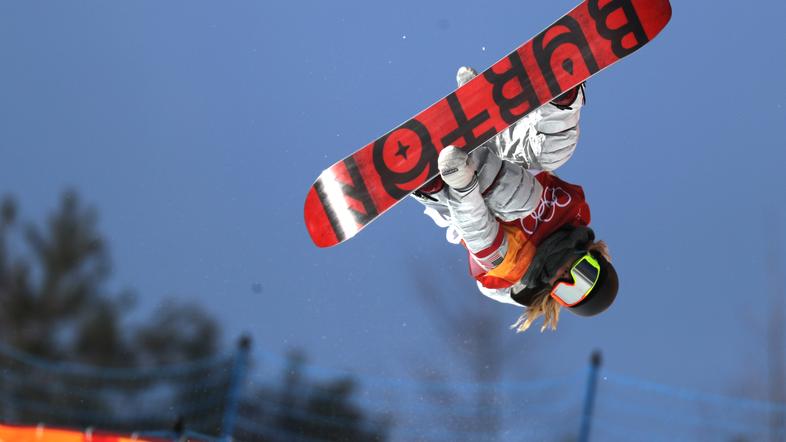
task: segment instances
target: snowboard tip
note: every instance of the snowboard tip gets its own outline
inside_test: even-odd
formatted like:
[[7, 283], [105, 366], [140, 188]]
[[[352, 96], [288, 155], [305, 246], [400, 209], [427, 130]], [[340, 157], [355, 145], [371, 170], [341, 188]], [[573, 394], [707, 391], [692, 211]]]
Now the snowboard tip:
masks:
[[328, 248], [339, 244], [354, 236], [360, 229], [354, 219], [347, 219], [348, 209], [338, 210], [332, 206], [339, 201], [343, 201], [343, 196], [337, 201], [329, 195], [339, 195], [341, 194], [329, 193], [319, 189], [320, 179], [308, 192], [304, 208], [304, 219], [307, 230], [312, 241], [318, 248]]
[[670, 0], [634, 0], [636, 5], [636, 9], [642, 19], [642, 23], [645, 28], [649, 41], [658, 36], [671, 20], [673, 12]]

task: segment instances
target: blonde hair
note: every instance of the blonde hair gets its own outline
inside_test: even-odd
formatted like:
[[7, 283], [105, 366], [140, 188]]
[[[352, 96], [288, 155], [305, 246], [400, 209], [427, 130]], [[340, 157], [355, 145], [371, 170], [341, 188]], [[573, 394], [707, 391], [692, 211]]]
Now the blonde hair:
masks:
[[[551, 287], [547, 287], [540, 292], [533, 296], [533, 300], [530, 306], [525, 309], [523, 313], [514, 324], [511, 325], [511, 329], [516, 329], [517, 333], [523, 332], [530, 328], [537, 319], [542, 316], [544, 317], [544, 322], [540, 330], [543, 333], [547, 328], [556, 331], [560, 312], [562, 306], [550, 296]], [[607, 261], [611, 262], [611, 258], [607, 244], [603, 241], [592, 242], [588, 248], [589, 251], [595, 251], [602, 255]]]

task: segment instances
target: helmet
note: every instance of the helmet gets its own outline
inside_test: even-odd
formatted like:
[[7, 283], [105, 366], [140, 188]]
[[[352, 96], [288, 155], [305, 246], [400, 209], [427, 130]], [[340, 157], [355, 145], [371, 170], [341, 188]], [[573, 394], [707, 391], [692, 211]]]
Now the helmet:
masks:
[[597, 283], [582, 301], [575, 305], [567, 308], [569, 311], [580, 316], [593, 316], [601, 313], [607, 309], [614, 301], [616, 297], [618, 289], [618, 277], [616, 271], [609, 261], [604, 258], [601, 254], [592, 252], [592, 255], [600, 265], [600, 272]]

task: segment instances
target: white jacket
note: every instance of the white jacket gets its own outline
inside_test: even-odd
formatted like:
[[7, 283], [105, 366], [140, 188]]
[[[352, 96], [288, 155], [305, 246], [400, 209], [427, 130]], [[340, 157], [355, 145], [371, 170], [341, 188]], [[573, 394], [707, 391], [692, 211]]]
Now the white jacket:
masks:
[[[578, 141], [580, 112], [584, 102], [584, 93], [581, 89], [575, 101], [569, 108], [561, 108], [548, 103], [524, 117], [473, 151], [469, 156], [477, 171], [479, 189], [485, 204], [460, 204], [454, 200], [458, 197], [446, 186], [438, 192], [429, 195], [413, 194], [416, 199], [426, 206], [425, 213], [433, 219], [438, 226], [447, 228], [446, 236], [448, 241], [456, 244], [463, 240], [471, 251], [483, 250], [494, 241], [499, 227], [495, 218], [508, 222], [526, 216], [536, 208], [540, 200], [542, 188], [530, 170], [553, 171], [567, 162], [573, 154]], [[490, 290], [478, 285], [482, 293], [498, 301], [519, 305], [510, 298], [510, 289]]]

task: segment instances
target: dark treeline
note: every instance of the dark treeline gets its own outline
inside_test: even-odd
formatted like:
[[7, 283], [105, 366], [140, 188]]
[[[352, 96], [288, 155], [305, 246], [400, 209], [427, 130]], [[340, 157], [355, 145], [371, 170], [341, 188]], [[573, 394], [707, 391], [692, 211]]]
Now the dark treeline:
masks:
[[[41, 223], [21, 221], [18, 202], [7, 196], [0, 200], [0, 342], [7, 351], [0, 355], [0, 422], [49, 425], [124, 431], [166, 430], [176, 425], [211, 435], [221, 434], [228, 390], [233, 372], [232, 348], [222, 348], [221, 327], [210, 313], [194, 303], [164, 299], [147, 319], [134, 314], [135, 297], [132, 291], [111, 291], [107, 285], [112, 272], [107, 240], [98, 229], [96, 209], [85, 206], [74, 191], [63, 194], [59, 206]], [[385, 440], [388, 422], [370, 418], [366, 412], [352, 402], [357, 383], [349, 377], [321, 383], [306, 379], [301, 370], [303, 356], [293, 354], [278, 386], [240, 392], [239, 418], [254, 424], [254, 431], [245, 430], [238, 440], [279, 440], [287, 435], [316, 436], [323, 440]], [[164, 364], [192, 364], [182, 371], [159, 376], [154, 374], [125, 377], [126, 369], [154, 367]], [[63, 363], [105, 368], [106, 376], [100, 371], [63, 370]], [[30, 363], [8, 353], [16, 351], [39, 358]]]

